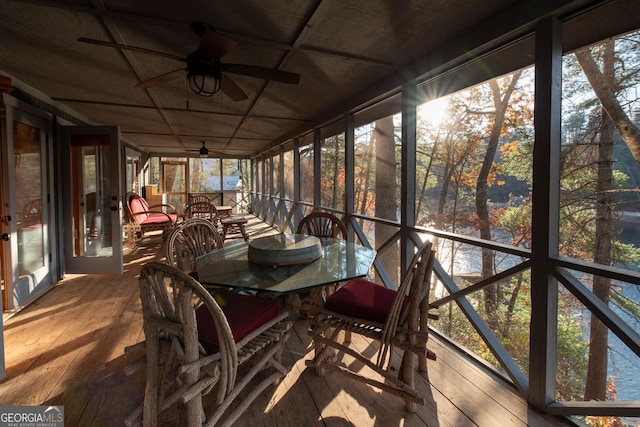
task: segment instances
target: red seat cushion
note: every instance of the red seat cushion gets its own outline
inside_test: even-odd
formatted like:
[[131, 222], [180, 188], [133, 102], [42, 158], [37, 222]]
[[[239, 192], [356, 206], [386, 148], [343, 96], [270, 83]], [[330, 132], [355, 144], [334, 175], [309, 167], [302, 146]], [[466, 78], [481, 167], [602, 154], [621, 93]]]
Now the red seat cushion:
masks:
[[393, 290], [387, 288], [364, 279], [354, 279], [327, 298], [324, 307], [329, 310], [349, 316], [380, 323], [385, 323], [392, 306], [397, 293]]
[[[245, 295], [223, 290], [215, 291], [214, 297], [224, 312], [232, 332], [235, 342], [239, 342], [247, 335], [279, 314], [279, 306], [276, 300]], [[196, 308], [196, 316], [199, 340], [208, 353], [214, 353], [218, 351], [219, 345], [217, 330], [210, 313], [205, 305]]]

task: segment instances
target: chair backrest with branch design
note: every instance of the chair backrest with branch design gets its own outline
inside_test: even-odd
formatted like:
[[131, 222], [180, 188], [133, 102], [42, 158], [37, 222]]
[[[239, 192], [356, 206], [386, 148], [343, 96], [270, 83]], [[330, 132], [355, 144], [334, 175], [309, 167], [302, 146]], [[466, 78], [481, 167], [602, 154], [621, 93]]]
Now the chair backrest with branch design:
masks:
[[211, 200], [208, 196], [204, 195], [192, 195], [190, 194], [189, 200], [189, 204], [196, 203], [205, 202], [211, 204]]
[[326, 212], [321, 212], [317, 211], [309, 214], [302, 219], [298, 225], [297, 230], [297, 234], [302, 234], [311, 235], [319, 237], [337, 237], [346, 240], [347, 236], [347, 229], [343, 222], [333, 214]]
[[[259, 382], [245, 400], [252, 400], [271, 384], [285, 375], [287, 370], [280, 362], [280, 356], [292, 325], [287, 319], [287, 313], [280, 313], [276, 301], [228, 292], [210, 293], [196, 280], [181, 270], [163, 263], [149, 262], [142, 268], [140, 278], [140, 293], [143, 311], [146, 354], [146, 381], [144, 401], [126, 420], [128, 425], [135, 425], [141, 417], [144, 426], [155, 426], [176, 403], [186, 405], [186, 415], [180, 424], [191, 427], [216, 424], [220, 419], [230, 426], [242, 413], [248, 404], [232, 405], [235, 399], [255, 376], [266, 370], [266, 378], [258, 376]], [[216, 406], [205, 413], [202, 398], [211, 392]], [[240, 373], [239, 367], [246, 363], [254, 368]]]
[[194, 272], [196, 269], [196, 258], [219, 248], [223, 248], [223, 241], [221, 236], [214, 225], [209, 220], [200, 218], [193, 218], [184, 221], [176, 226], [171, 232], [167, 240], [166, 253], [166, 258], [168, 263], [177, 267], [186, 272]]
[[186, 206], [185, 211], [185, 219], [198, 218], [210, 220], [214, 225], [215, 223], [217, 213], [214, 207], [210, 202], [201, 201], [199, 202], [193, 202]]

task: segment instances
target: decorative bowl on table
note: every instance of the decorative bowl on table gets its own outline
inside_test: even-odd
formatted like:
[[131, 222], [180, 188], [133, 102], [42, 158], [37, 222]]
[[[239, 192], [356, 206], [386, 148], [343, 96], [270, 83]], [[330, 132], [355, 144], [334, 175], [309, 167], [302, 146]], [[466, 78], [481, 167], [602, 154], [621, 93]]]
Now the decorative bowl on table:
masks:
[[256, 264], [276, 266], [301, 264], [308, 263], [320, 258], [322, 255], [322, 246], [319, 238], [315, 236], [301, 235], [277, 234], [279, 235], [268, 236], [252, 240], [248, 244], [248, 260]]

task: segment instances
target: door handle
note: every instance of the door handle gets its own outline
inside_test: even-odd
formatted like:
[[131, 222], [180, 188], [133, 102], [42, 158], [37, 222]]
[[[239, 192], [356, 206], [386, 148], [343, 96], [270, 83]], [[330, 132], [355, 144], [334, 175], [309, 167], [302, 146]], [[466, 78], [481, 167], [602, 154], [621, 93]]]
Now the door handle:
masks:
[[10, 235], [6, 233], [2, 233], [4, 234], [0, 234], [0, 241], [9, 241], [10, 239]]

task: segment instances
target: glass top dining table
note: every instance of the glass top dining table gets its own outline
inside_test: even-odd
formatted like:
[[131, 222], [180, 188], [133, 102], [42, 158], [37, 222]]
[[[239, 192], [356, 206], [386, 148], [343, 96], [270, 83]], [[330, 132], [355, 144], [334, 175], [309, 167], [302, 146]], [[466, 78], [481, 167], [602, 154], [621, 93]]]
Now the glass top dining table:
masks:
[[[249, 243], [242, 241], [230, 242], [222, 248], [196, 258], [198, 280], [204, 285], [229, 287], [238, 290], [262, 291], [282, 295], [366, 276], [376, 256], [376, 251], [358, 244], [335, 238], [320, 238], [321, 248], [321, 256], [313, 261], [289, 265], [265, 265], [249, 261]], [[260, 238], [263, 247], [271, 243], [278, 244], [283, 240], [300, 238], [301, 235], [275, 235]]]

